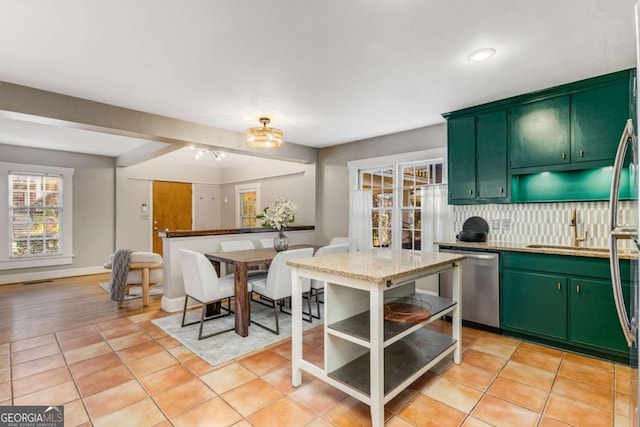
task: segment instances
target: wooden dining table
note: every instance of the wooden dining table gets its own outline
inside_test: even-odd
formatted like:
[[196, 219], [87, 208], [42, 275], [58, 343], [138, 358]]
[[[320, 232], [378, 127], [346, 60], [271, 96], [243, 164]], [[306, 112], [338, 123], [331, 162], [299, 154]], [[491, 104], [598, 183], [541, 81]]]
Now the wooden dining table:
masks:
[[[218, 275], [220, 275], [220, 263], [226, 263], [234, 265], [234, 278], [235, 294], [234, 298], [235, 318], [235, 332], [240, 336], [245, 337], [249, 335], [249, 316], [250, 304], [248, 292], [248, 272], [252, 267], [269, 265], [278, 252], [271, 248], [260, 248], [256, 249], [211, 253], [205, 253], [205, 255], [212, 263]], [[288, 249], [297, 249], [313, 247], [316, 250], [318, 246], [306, 244], [300, 245], [291, 245]]]

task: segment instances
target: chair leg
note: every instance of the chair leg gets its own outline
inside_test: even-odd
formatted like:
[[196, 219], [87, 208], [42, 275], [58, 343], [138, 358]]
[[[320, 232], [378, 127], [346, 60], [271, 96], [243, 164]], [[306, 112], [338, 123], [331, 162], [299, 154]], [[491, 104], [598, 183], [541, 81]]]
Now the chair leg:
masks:
[[316, 288], [312, 288], [310, 292], [311, 293], [310, 297], [313, 297], [314, 293], [315, 295], [315, 299], [317, 310], [317, 315], [312, 315], [313, 318], [319, 319], [321, 318], [320, 311], [320, 306], [318, 294], [319, 290]]
[[185, 321], [187, 309], [188, 299], [189, 298], [188, 295], [185, 295], [185, 302], [184, 306], [182, 319], [181, 326], [184, 327], [188, 325], [185, 325]]
[[[273, 309], [275, 314], [275, 329], [272, 329], [262, 324], [251, 319], [251, 310], [249, 310], [249, 319], [250, 323], [260, 327], [277, 335], [279, 335], [279, 330], [278, 309], [279, 301], [273, 300], [267, 297], [260, 295], [260, 298], [257, 300], [255, 300], [251, 297], [249, 301], [267, 306]], [[262, 301], [270, 301], [272, 304], [267, 304]]]

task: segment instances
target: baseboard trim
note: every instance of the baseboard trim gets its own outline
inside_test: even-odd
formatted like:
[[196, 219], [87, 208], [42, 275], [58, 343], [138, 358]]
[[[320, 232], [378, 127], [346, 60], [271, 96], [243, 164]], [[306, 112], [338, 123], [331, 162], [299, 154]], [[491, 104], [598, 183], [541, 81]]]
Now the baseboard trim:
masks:
[[170, 298], [163, 296], [161, 300], [161, 307], [163, 311], [170, 312], [178, 312], [184, 310], [184, 296], [177, 298]]
[[45, 271], [39, 272], [26, 273], [6, 275], [0, 275], [0, 285], [36, 281], [54, 279], [66, 277], [87, 275], [94, 274], [105, 273], [110, 272], [102, 266], [97, 266], [93, 267], [89, 267], [70, 269]]

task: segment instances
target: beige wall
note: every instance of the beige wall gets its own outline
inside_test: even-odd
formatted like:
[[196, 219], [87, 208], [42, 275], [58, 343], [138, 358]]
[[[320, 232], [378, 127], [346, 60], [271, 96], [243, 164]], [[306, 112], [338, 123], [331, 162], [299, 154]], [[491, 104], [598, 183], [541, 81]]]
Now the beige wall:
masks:
[[318, 167], [316, 230], [319, 244], [327, 244], [333, 236], [346, 236], [348, 232], [349, 194], [349, 174], [347, 166], [348, 161], [358, 160], [430, 149], [446, 147], [447, 143], [446, 123], [403, 132], [320, 149]]
[[0, 276], [9, 276], [27, 273], [37, 273], [58, 270], [80, 269], [90, 267], [101, 266], [114, 248], [115, 225], [114, 206], [114, 173], [115, 159], [110, 157], [81, 154], [32, 148], [26, 148], [0, 144], [0, 159], [7, 162], [21, 163], [71, 168], [75, 169], [73, 180], [73, 240], [74, 258], [71, 265], [9, 270], [0, 271]]

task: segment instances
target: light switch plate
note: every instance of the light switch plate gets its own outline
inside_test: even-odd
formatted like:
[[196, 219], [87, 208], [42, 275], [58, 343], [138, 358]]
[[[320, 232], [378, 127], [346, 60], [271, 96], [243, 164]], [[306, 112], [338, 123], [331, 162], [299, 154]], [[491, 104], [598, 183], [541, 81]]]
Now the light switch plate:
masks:
[[500, 230], [500, 220], [498, 219], [494, 219], [492, 220], [491, 221], [491, 230], [496, 231]]
[[504, 218], [502, 219], [501, 220], [501, 226], [502, 230], [510, 230], [510, 219], [508, 218]]

